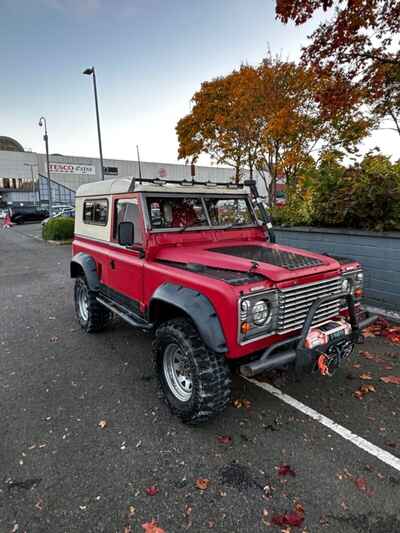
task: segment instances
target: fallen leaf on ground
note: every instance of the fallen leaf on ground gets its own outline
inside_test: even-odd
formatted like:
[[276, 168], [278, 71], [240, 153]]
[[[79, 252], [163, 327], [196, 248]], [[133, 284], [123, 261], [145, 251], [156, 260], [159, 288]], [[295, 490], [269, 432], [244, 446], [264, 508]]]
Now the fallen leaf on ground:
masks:
[[385, 383], [395, 384], [400, 385], [400, 376], [384, 376], [379, 379]]
[[196, 487], [200, 490], [205, 490], [207, 489], [209, 484], [209, 480], [208, 479], [200, 478], [196, 480]]
[[286, 526], [301, 527], [304, 520], [304, 516], [294, 511], [285, 514], [275, 515], [272, 518], [271, 523], [278, 526]]
[[39, 496], [36, 505], [35, 503], [35, 508], [40, 511], [44, 510], [43, 509], [43, 503], [44, 503], [42, 498], [40, 497]]
[[400, 344], [400, 325], [396, 326], [385, 319], [379, 318], [376, 322], [372, 324], [363, 330], [363, 335], [366, 337], [382, 336], [386, 338], [394, 344]]
[[354, 481], [355, 484], [360, 491], [365, 492], [368, 496], [372, 496], [373, 495], [373, 491], [372, 490], [368, 488], [367, 481], [363, 478], [356, 478]]
[[158, 487], [154, 486], [151, 486], [147, 488], [146, 487], [145, 491], [148, 496], [152, 496], [156, 495], [159, 491]]
[[231, 438], [233, 437], [226, 435], [222, 435], [224, 436], [218, 436], [217, 439], [218, 443], [223, 444], [231, 444], [233, 439]]
[[98, 426], [102, 429], [105, 429], [103, 428], [107, 427], [108, 424], [106, 420], [101, 420], [98, 422]]
[[374, 355], [367, 351], [361, 351], [360, 350], [359, 355], [369, 360], [373, 360], [375, 357]]
[[146, 533], [165, 533], [165, 530], [159, 527], [157, 521], [154, 520], [154, 519], [150, 521], [152, 522], [147, 522], [142, 524], [142, 527]]
[[301, 505], [303, 504], [297, 503], [295, 505], [295, 511], [299, 513], [299, 514], [303, 514], [304, 516], [305, 511], [303, 506]]
[[281, 476], [286, 476], [291, 475], [289, 476], [295, 477], [296, 475], [295, 471], [290, 467], [290, 465], [285, 464], [278, 466], [278, 475]]
[[367, 489], [367, 483], [365, 479], [363, 478], [358, 478], [354, 480], [354, 482], [359, 490], [364, 491], [364, 493]]
[[251, 403], [249, 400], [245, 399], [237, 399], [233, 401], [233, 403], [234, 407], [239, 408], [243, 407], [247, 409], [250, 408], [251, 404]]
[[370, 372], [365, 372], [361, 374], [360, 374], [359, 378], [362, 380], [372, 380], [373, 378]]
[[357, 399], [361, 399], [367, 394], [371, 392], [376, 392], [376, 391], [375, 387], [371, 384], [365, 384], [360, 387], [360, 388], [355, 391], [354, 390], [353, 396], [357, 398]]

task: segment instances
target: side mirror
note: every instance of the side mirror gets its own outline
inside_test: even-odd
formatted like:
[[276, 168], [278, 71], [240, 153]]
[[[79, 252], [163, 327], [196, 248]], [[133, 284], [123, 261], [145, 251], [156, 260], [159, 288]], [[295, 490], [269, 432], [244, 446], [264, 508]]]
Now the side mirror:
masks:
[[119, 223], [118, 228], [118, 243], [122, 246], [132, 246], [134, 243], [134, 224], [131, 222], [126, 221], [128, 222], [123, 222]]

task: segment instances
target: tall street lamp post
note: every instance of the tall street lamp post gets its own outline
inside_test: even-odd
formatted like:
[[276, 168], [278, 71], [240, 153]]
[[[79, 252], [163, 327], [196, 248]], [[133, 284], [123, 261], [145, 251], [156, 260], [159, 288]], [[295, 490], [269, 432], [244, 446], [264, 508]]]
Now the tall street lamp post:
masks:
[[43, 138], [45, 142], [46, 152], [47, 174], [48, 196], [48, 200], [49, 214], [51, 217], [52, 211], [52, 201], [51, 182], [50, 178], [49, 155], [48, 142], [47, 123], [45, 117], [41, 116], [39, 122], [39, 127], [43, 127], [44, 124], [45, 132]]
[[88, 75], [92, 75], [93, 79], [94, 95], [95, 99], [95, 103], [97, 122], [98, 137], [99, 147], [100, 158], [101, 172], [101, 177], [104, 181], [104, 169], [102, 149], [101, 132], [100, 127], [100, 123], [98, 103], [97, 89], [96, 78], [95, 67], [93, 66], [90, 68], [88, 68], [83, 71], [83, 74]]

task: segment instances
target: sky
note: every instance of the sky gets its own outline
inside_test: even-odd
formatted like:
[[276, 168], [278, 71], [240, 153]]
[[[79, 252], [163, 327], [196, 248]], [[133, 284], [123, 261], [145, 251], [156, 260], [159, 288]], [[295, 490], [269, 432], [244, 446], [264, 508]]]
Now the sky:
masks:
[[[176, 162], [178, 145], [175, 130], [176, 122], [190, 111], [190, 99], [202, 82], [230, 72], [242, 63], [258, 64], [269, 50], [293, 60], [299, 59], [301, 47], [322, 17], [304, 26], [284, 25], [275, 19], [275, 2], [271, 0], [0, 0], [0, 43], [1, 47], [0, 106], [0, 134], [15, 138], [27, 149], [43, 153], [44, 147], [38, 120], [43, 114], [47, 120], [51, 153], [98, 157], [98, 146], [92, 80], [81, 72], [88, 67], [95, 65], [97, 78], [104, 158], [123, 159], [136, 159], [136, 143], [139, 147], [142, 161]], [[384, 153], [400, 158], [398, 134], [382, 130], [364, 143], [364, 151], [378, 145]], [[208, 159], [204, 155], [198, 163], [208, 164]]]

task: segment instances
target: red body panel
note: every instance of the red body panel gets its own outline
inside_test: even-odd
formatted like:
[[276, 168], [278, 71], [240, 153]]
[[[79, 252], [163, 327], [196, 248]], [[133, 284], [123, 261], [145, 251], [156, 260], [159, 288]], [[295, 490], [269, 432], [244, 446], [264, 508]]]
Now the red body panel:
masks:
[[[108, 242], [98, 241], [76, 234], [73, 243], [73, 253], [83, 252], [93, 257], [98, 265], [98, 273], [103, 284], [139, 302], [141, 311], [145, 311], [156, 289], [165, 282], [173, 283], [197, 290], [207, 297], [213, 305], [219, 318], [228, 346], [227, 359], [239, 358], [266, 348], [276, 342], [295, 334], [273, 335], [241, 345], [238, 341], [238, 300], [241, 295], [254, 294], [250, 289], [264, 290], [273, 287], [282, 288], [336, 277], [345, 269], [360, 266], [356, 262], [343, 266], [334, 259], [303, 250], [267, 243], [263, 228], [243, 228], [227, 230], [190, 230], [183, 232], [145, 232], [144, 245], [144, 257], [140, 257], [139, 252], [122, 247], [113, 241]], [[292, 270], [266, 263], [259, 262], [256, 273], [264, 276], [265, 280], [238, 286], [230, 285], [223, 281], [200, 274], [171, 266], [160, 261], [187, 263], [196, 263], [218, 268], [248, 272], [253, 263], [248, 259], [228, 255], [209, 250], [219, 246], [231, 246], [244, 244], [253, 244], [291, 252], [298, 252], [303, 255], [319, 259], [323, 264], [316, 266]], [[115, 268], [110, 268], [113, 260]]]

